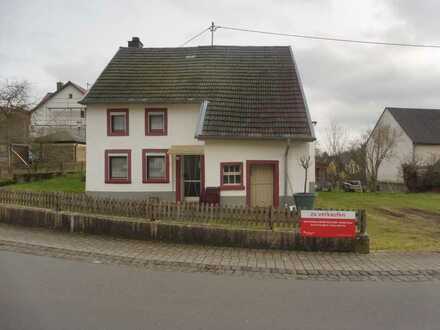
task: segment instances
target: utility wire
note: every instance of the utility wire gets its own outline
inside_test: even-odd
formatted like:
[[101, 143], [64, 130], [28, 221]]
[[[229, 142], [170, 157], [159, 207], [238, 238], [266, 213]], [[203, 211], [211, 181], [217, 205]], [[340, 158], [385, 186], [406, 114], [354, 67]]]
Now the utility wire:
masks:
[[428, 48], [440, 48], [440, 45], [430, 44], [422, 44], [400, 43], [389, 42], [375, 41], [371, 41], [351, 39], [339, 38], [318, 36], [316, 35], [305, 35], [297, 34], [281, 33], [265, 31], [233, 27], [225, 26], [217, 26], [215, 27], [227, 30], [246, 32], [262, 34], [269, 35], [282, 36], [299, 38], [329, 41], [343, 42], [347, 43], [368, 44], [376, 45], [393, 46], [405, 47]]
[[186, 41], [187, 42], [182, 43], [179, 47], [183, 47], [195, 39], [199, 37], [205, 33], [210, 30], [211, 27], [207, 27], [209, 28], [206, 28], [199, 33], [194, 36]]

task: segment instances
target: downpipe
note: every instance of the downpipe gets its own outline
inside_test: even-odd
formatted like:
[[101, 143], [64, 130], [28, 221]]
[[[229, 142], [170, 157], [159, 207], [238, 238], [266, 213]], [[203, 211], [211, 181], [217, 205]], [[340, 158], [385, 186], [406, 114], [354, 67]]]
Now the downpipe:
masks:
[[286, 208], [289, 207], [287, 199], [288, 191], [288, 158], [290, 147], [291, 140], [290, 139], [287, 139], [287, 144], [284, 157], [284, 205]]

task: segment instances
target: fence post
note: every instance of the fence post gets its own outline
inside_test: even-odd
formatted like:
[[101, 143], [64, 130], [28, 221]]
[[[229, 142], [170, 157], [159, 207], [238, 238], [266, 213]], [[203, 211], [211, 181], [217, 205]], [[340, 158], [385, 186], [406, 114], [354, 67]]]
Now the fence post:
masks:
[[367, 224], [367, 219], [366, 210], [364, 209], [363, 208], [360, 212], [360, 232], [362, 235], [366, 234]]
[[273, 207], [271, 207], [266, 211], [268, 211], [267, 216], [267, 222], [270, 230], [273, 230], [273, 224], [272, 220], [273, 214]]

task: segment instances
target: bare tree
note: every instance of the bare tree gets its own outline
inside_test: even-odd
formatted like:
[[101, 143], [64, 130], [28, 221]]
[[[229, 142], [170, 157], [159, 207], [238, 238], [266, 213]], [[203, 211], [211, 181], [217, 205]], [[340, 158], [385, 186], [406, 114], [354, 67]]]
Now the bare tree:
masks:
[[9, 162], [8, 169], [11, 170], [10, 152], [14, 153], [19, 159], [23, 160], [19, 154], [12, 148], [12, 144], [17, 142], [22, 143], [27, 140], [28, 134], [28, 121], [23, 120], [23, 116], [28, 114], [24, 111], [29, 110], [30, 105], [29, 98], [29, 91], [30, 87], [28, 81], [10, 81], [6, 80], [0, 84], [0, 143], [6, 146], [6, 151], [8, 155]]
[[304, 193], [307, 193], [307, 188], [308, 174], [308, 170], [311, 164], [311, 159], [310, 155], [304, 155], [300, 157], [299, 162], [300, 166], [304, 169], [305, 173], [304, 188]]
[[367, 177], [372, 191], [377, 191], [378, 175], [379, 168], [384, 161], [390, 159], [395, 155], [395, 147], [397, 143], [399, 135], [397, 131], [386, 124], [385, 126], [377, 127], [370, 133], [365, 150], [366, 167]]
[[336, 183], [340, 183], [343, 176], [344, 170], [344, 153], [348, 147], [348, 133], [346, 129], [342, 126], [335, 120], [332, 120], [326, 131], [326, 140], [325, 145], [329, 156], [335, 168], [335, 179]]
[[347, 154], [345, 166], [345, 171], [347, 174], [349, 179], [356, 180], [361, 180], [364, 185], [366, 182], [366, 154], [365, 150], [368, 137], [369, 136], [363, 135], [359, 138], [353, 139], [350, 144], [346, 152]]
[[26, 81], [11, 81], [5, 80], [0, 86], [0, 112], [6, 115], [11, 113], [15, 111], [24, 110], [28, 110], [29, 104], [29, 83]]
[[335, 156], [339, 155], [344, 152], [347, 148], [348, 142], [348, 134], [346, 129], [342, 126], [335, 120], [331, 120], [331, 121], [326, 131], [326, 143], [325, 143], [327, 151], [330, 156]]

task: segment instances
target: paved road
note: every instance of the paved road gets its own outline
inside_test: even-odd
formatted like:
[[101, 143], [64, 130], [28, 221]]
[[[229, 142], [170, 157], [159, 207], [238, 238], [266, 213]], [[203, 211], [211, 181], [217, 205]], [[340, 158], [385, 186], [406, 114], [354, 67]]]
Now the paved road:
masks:
[[162, 272], [126, 266], [98, 264], [0, 251], [0, 330], [17, 329], [209, 329], [311, 329], [315, 330], [324, 329], [400, 329], [438, 329], [440, 322], [440, 282], [401, 283], [393, 282], [350, 282], [285, 280], [269, 278], [263, 279], [203, 273]]

